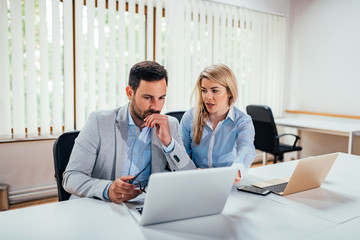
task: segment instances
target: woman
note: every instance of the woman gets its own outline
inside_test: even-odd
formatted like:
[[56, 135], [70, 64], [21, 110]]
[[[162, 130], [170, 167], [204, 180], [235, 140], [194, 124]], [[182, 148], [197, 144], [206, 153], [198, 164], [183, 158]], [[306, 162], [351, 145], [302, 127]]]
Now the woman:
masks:
[[254, 129], [251, 117], [247, 115], [234, 106], [238, 93], [236, 78], [230, 68], [222, 64], [210, 66], [204, 69], [200, 74], [193, 92], [196, 100], [196, 107], [186, 111], [180, 123], [183, 142], [188, 154], [192, 159], [198, 168], [205, 168], [229, 166], [236, 166], [239, 170], [238, 175], [235, 182], [238, 182], [245, 173], [255, 158], [254, 137]]

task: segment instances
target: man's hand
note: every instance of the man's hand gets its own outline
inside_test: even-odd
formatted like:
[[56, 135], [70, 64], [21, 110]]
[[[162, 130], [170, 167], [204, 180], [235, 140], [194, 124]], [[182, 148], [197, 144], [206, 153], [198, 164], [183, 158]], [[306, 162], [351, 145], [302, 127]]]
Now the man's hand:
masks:
[[148, 116], [144, 119], [145, 123], [145, 126], [149, 128], [153, 128], [156, 127], [156, 134], [164, 146], [169, 146], [170, 142], [171, 144], [171, 139], [169, 123], [168, 117], [164, 115], [158, 114], [153, 114]]
[[123, 176], [115, 180], [110, 186], [108, 191], [108, 195], [110, 200], [115, 203], [119, 203], [132, 199], [136, 197], [142, 193], [141, 190], [135, 189], [137, 187], [134, 185], [126, 182], [133, 178], [134, 177], [129, 175], [127, 176]]

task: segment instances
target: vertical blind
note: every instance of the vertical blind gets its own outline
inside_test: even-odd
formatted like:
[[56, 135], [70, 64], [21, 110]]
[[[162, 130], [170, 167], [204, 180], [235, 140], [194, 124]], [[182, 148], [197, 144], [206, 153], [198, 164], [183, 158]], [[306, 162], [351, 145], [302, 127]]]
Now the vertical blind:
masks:
[[16, 139], [32, 138], [40, 136], [47, 137], [53, 134], [57, 135], [63, 132], [63, 125], [67, 131], [73, 129], [74, 124], [73, 115], [73, 67], [72, 62], [73, 56], [72, 39], [72, 1], [66, 0], [62, 2], [56, 0], [48, 1], [31, 0], [27, 1], [13, 0], [0, 0], [0, 30], [0, 44], [1, 52], [0, 61], [1, 65], [0, 98], [1, 103], [0, 108], [1, 113], [0, 122], [0, 138], [6, 140], [11, 138]]
[[[153, 10], [156, 4], [150, 9], [145, 4], [144, 0], [139, 0], [136, 5], [134, 1], [124, 1], [108, 0], [107, 2], [90, 0], [86, 1], [86, 5], [76, 2], [75, 8], [76, 18], [75, 24], [76, 42], [75, 48], [76, 52], [76, 88], [75, 93], [76, 101], [76, 129], [81, 129], [90, 113], [95, 110], [100, 109], [108, 109], [125, 104], [127, 100], [125, 89], [127, 84], [129, 68], [137, 62], [150, 59], [152, 55], [152, 51], [146, 51], [146, 46], [153, 50], [153, 46], [146, 43], [146, 39], [153, 39], [153, 31], [146, 30], [146, 26], [153, 26], [154, 22], [153, 17], [145, 16], [145, 9], [149, 13], [153, 14]], [[151, 55], [146, 57], [146, 53]], [[82, 79], [78, 83], [78, 78]]]
[[125, 91], [130, 67], [137, 62], [145, 60], [155, 60], [167, 68], [169, 75], [169, 82], [167, 100], [163, 112], [188, 109], [191, 105], [190, 100], [192, 91], [200, 71], [206, 66], [216, 63], [224, 63], [232, 69], [237, 77], [239, 89], [239, 98], [236, 105], [243, 110], [247, 104], [265, 104], [271, 106], [276, 117], [283, 112], [282, 104], [287, 21], [285, 17], [262, 13], [212, 2], [200, 0], [173, 1], [169, 0], [140, 0], [136, 1], [114, 0], [101, 1], [97, 0], [78, 1], [64, 0], [0, 0], [0, 52], [9, 54], [0, 54], [0, 112], [0, 139], [21, 139], [27, 137], [58, 135], [65, 131], [82, 128], [90, 112], [99, 109], [110, 109], [128, 102]]
[[[170, 54], [168, 55], [169, 61], [169, 90], [171, 83], [176, 90], [176, 98], [169, 97], [167, 107], [172, 110], [181, 109], [188, 109], [192, 91], [200, 71], [210, 64], [223, 63], [230, 67], [237, 77], [239, 92], [239, 98], [236, 104], [243, 111], [248, 104], [262, 104], [271, 106], [275, 116], [281, 116], [283, 109], [283, 88], [286, 41], [286, 29], [287, 19], [282, 16], [278, 16], [206, 1], [194, 0], [186, 0], [184, 1], [169, 1], [169, 19], [168, 24], [169, 37], [168, 45]], [[182, 13], [176, 15], [176, 11]]]

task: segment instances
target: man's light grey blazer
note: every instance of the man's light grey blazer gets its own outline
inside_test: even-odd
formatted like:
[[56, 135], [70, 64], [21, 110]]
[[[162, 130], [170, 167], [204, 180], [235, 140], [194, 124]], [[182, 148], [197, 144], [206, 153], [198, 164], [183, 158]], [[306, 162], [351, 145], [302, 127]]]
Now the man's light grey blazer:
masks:
[[[121, 167], [124, 166], [128, 128], [128, 112], [129, 104], [113, 110], [104, 110], [91, 113], [87, 122], [76, 139], [67, 167], [63, 175], [63, 186], [66, 191], [74, 195], [82, 197], [91, 197], [103, 199], [103, 192], [107, 185], [114, 180], [121, 177]], [[151, 173], [164, 172], [167, 165], [172, 171], [182, 170], [197, 169], [192, 161], [188, 156], [182, 142], [179, 130], [179, 124], [177, 119], [169, 116], [169, 122], [171, 135], [174, 140], [175, 144], [174, 150], [167, 154], [163, 152], [161, 142], [156, 135], [154, 130], [151, 131]]]

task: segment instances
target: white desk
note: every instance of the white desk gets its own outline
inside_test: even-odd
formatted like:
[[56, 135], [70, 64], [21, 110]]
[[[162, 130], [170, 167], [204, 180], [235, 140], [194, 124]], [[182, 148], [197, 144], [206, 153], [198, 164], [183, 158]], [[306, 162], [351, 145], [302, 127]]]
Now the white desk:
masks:
[[[268, 198], [285, 205], [307, 213], [312, 214], [335, 223], [340, 224], [352, 219], [360, 216], [360, 175], [358, 171], [360, 168], [360, 156], [339, 153], [339, 156], [335, 162], [326, 179], [320, 188], [289, 195], [284, 197], [273, 194], [265, 196]], [[286, 177], [291, 175], [297, 164], [298, 160], [288, 162], [256, 168], [251, 169], [245, 181], [248, 183], [267, 180], [280, 177]], [[360, 229], [359, 234], [360, 237]]]
[[349, 140], [348, 141], [348, 153], [351, 154], [353, 149], [353, 136], [360, 136], [360, 124], [353, 123], [347, 122], [332, 121], [325, 119], [320, 119], [306, 118], [300, 117], [298, 118], [285, 118], [275, 119], [275, 123], [280, 126], [297, 128], [299, 130], [316, 132], [343, 136], [347, 136]]
[[1, 239], [112, 239], [241, 239], [299, 239], [329, 228], [336, 226], [336, 224], [265, 198], [250, 194], [237, 192], [234, 188], [222, 214], [142, 227], [137, 224], [124, 206], [91, 199], [80, 199], [9, 211], [0, 213]]
[[325, 230], [326, 231], [321, 231], [318, 233], [305, 238], [303, 239], [306, 240], [317, 240], [321, 239], [332, 240], [337, 240], [340, 238], [346, 240], [358, 240], [360, 236], [359, 237], [359, 233], [355, 233], [355, 235], [353, 230], [357, 228], [359, 228], [360, 224], [360, 217], [353, 220], [346, 222], [331, 229]]
[[[0, 212], [0, 239], [167, 239], [282, 239], [302, 239], [307, 238], [322, 239], [322, 236], [328, 236], [330, 231], [336, 231], [338, 237], [344, 234], [358, 236], [360, 235], [360, 229], [355, 226], [360, 216], [360, 208], [354, 209], [355, 214], [349, 214], [349, 202], [337, 201], [336, 196], [346, 193], [355, 201], [359, 202], [360, 189], [355, 186], [344, 189], [344, 184], [351, 179], [358, 181], [357, 173], [358, 165], [351, 165], [355, 168], [347, 167], [349, 162], [360, 163], [358, 157], [343, 154], [336, 162], [328, 179], [323, 188], [307, 191], [307, 200], [311, 199], [320, 206], [329, 206], [335, 201], [339, 208], [343, 208], [347, 213], [339, 217], [346, 222], [338, 222], [336, 217], [337, 211], [331, 211], [325, 218], [321, 214], [330, 210], [318, 208], [316, 213], [309, 211], [308, 206], [298, 206], [296, 199], [286, 197], [286, 201], [282, 202], [271, 194], [265, 197], [242, 192], [239, 192], [234, 188], [230, 195], [222, 214], [142, 227], [137, 224], [124, 206], [92, 199], [80, 199], [43, 205], [4, 212]], [[249, 169], [249, 179], [265, 179], [274, 175], [275, 171], [282, 170], [290, 172], [296, 162], [287, 162], [282, 164]], [[335, 193], [328, 198], [318, 198], [316, 194], [321, 193], [325, 189]], [[288, 196], [299, 197], [300, 193]], [[354, 194], [347, 193], [356, 189]], [[356, 214], [357, 218], [350, 218]], [[350, 169], [350, 173], [344, 172]]]

